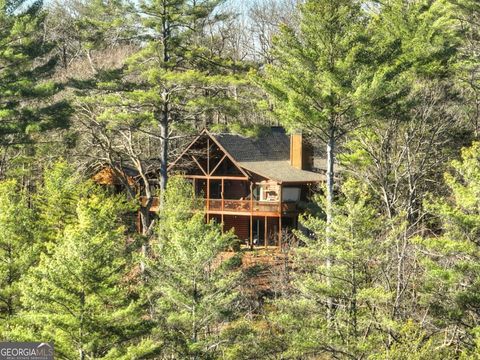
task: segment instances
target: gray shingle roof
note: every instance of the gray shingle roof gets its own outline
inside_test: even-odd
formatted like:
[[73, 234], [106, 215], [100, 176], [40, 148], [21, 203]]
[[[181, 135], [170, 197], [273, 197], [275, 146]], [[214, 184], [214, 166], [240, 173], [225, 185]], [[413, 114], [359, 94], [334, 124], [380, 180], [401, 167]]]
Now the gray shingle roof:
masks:
[[283, 129], [274, 127], [269, 132], [259, 137], [246, 137], [239, 135], [223, 133], [219, 134], [212, 134], [215, 138], [229, 153], [238, 162], [262, 161], [267, 160], [289, 160], [290, 143], [290, 139]]
[[297, 183], [309, 182], [311, 183], [324, 181], [326, 178], [324, 174], [298, 169], [291, 166], [289, 160], [277, 160], [275, 161], [261, 161], [239, 162], [240, 166], [252, 172], [272, 180], [279, 182], [286, 182]]
[[290, 138], [283, 128], [275, 127], [265, 134], [255, 138], [223, 133], [219, 134], [211, 134], [214, 138], [235, 160], [241, 167], [249, 171], [275, 181], [282, 182], [319, 182], [325, 180], [325, 175], [310, 171], [302, 170], [295, 168], [290, 165]]

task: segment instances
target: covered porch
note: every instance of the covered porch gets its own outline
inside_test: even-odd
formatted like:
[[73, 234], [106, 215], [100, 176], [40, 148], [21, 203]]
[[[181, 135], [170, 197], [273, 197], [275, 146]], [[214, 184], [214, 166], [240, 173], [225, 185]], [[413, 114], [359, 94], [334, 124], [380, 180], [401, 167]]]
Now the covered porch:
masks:
[[240, 241], [241, 247], [247, 247], [251, 249], [260, 248], [280, 248], [282, 245], [282, 241], [286, 233], [289, 233], [296, 223], [296, 217], [283, 217], [279, 216], [275, 217], [264, 216], [232, 215], [207, 214], [207, 221], [215, 221], [223, 225], [223, 231], [228, 231], [232, 229]]
[[196, 197], [204, 198], [206, 213], [237, 215], [241, 215], [253, 213], [256, 216], [271, 216], [276, 217], [285, 212], [295, 211], [296, 207], [295, 202], [286, 202], [282, 201], [282, 186], [276, 182], [265, 180], [255, 182], [248, 179], [235, 177], [187, 176], [184, 177], [191, 179]]

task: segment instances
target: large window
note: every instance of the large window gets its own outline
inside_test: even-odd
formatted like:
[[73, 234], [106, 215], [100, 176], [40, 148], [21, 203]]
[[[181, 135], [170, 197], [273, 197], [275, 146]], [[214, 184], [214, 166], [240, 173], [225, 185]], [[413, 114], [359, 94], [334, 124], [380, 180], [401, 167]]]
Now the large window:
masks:
[[285, 202], [297, 202], [300, 200], [301, 190], [299, 187], [284, 187], [282, 190], [282, 201]]

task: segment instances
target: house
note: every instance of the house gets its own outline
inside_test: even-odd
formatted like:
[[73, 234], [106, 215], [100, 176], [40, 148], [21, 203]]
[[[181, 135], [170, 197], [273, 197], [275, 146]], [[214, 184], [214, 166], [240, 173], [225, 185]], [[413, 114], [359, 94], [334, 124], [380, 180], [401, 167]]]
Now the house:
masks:
[[242, 240], [245, 245], [266, 247], [282, 245], [282, 236], [291, 229], [297, 227], [298, 217], [302, 210], [302, 205], [308, 201], [309, 196], [319, 183], [325, 180], [325, 174], [312, 171], [313, 163], [313, 149], [300, 134], [287, 135], [282, 127], [272, 127], [269, 131], [254, 138], [224, 133], [215, 134], [205, 130], [191, 142], [175, 161], [169, 167], [169, 173], [179, 174], [192, 181], [195, 195], [204, 199], [206, 216], [207, 221], [215, 220], [223, 224], [224, 230], [234, 229], [235, 234]]
[[[159, 199], [154, 196], [158, 187], [158, 181], [157, 177], [158, 171], [158, 162], [154, 161], [144, 161], [136, 167], [124, 163], [116, 162], [103, 166], [92, 175], [92, 180], [98, 184], [109, 188], [115, 193], [121, 193], [128, 194], [130, 198], [139, 198], [141, 206], [136, 213], [136, 220], [131, 224], [135, 223], [135, 230], [139, 233], [143, 233], [143, 230], [147, 228], [154, 218], [159, 206]], [[151, 199], [148, 202], [145, 195], [147, 186], [149, 187]], [[139, 171], [140, 166], [144, 175], [143, 177]]]

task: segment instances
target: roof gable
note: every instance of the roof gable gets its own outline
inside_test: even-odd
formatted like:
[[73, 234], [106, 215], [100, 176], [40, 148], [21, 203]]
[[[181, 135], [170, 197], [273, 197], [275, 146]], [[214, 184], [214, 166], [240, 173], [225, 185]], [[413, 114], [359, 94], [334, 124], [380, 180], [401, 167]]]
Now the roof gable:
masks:
[[168, 171], [177, 170], [187, 173], [189, 175], [219, 176], [226, 175], [231, 176], [248, 177], [248, 174], [240, 167], [232, 156], [216, 140], [208, 131], [203, 130], [187, 147], [173, 163], [168, 167]]
[[[204, 130], [182, 153], [170, 166], [169, 170], [180, 167], [181, 162], [186, 160], [203, 172], [197, 175], [212, 176], [223, 163], [230, 162], [244, 177], [249, 177], [248, 172], [281, 183], [314, 183], [324, 181], [325, 175], [295, 168], [290, 165], [290, 138], [283, 128], [274, 127], [267, 133], [255, 138], [232, 134], [222, 133], [214, 134]], [[204, 139], [209, 139], [210, 143], [215, 144], [222, 153], [222, 159], [217, 155], [208, 168], [192, 153], [196, 146], [205, 147], [204, 156], [209, 156], [209, 150], [203, 144]]]

